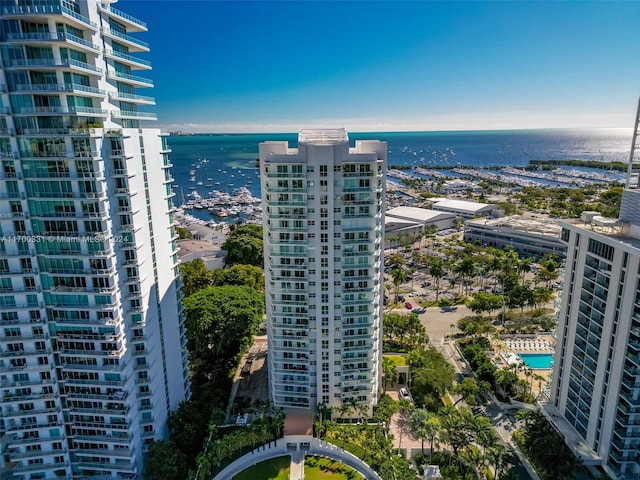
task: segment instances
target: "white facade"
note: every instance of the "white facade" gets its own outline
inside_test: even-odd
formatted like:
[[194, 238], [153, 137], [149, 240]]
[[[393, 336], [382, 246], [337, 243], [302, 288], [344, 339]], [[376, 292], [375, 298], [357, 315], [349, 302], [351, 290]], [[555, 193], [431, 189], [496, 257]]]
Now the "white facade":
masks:
[[171, 186], [166, 138], [158, 129], [139, 128], [139, 120], [155, 119], [155, 115], [137, 110], [139, 106], [155, 104], [153, 98], [137, 94], [138, 87], [153, 87], [152, 81], [130, 73], [152, 68], [135, 54], [149, 50], [146, 44], [129, 33], [147, 31], [144, 23], [97, 0], [6, 0], [1, 3], [0, 32], [0, 237], [0, 323], [1, 373], [0, 467], [17, 479], [56, 478], [141, 478], [142, 460], [146, 442], [165, 437], [167, 416], [186, 396], [189, 388], [183, 320], [181, 312]]
[[260, 145], [261, 183], [262, 187], [270, 393], [275, 406], [313, 411], [320, 402], [330, 407], [358, 403], [371, 410], [377, 402], [381, 376], [384, 213], [384, 184], [386, 172], [387, 143], [378, 141], [357, 141], [351, 149], [346, 131], [340, 130], [304, 130], [299, 133], [298, 148], [289, 148], [288, 142], [265, 142]]
[[566, 245], [560, 241], [561, 228], [556, 220], [541, 217], [537, 218], [519, 215], [513, 215], [494, 219], [483, 218], [467, 220], [464, 225], [464, 242], [499, 248], [510, 247], [523, 256], [541, 258], [547, 253], [563, 259], [566, 253]]
[[428, 201], [432, 202], [431, 210], [446, 212], [455, 214], [464, 218], [472, 218], [476, 216], [489, 216], [498, 217], [503, 215], [504, 213], [498, 206], [491, 204], [487, 204], [470, 201], [455, 199], [444, 198], [440, 199], [436, 198], [432, 198]]
[[425, 231], [426, 227], [435, 227], [437, 231], [453, 228], [456, 223], [456, 215], [449, 213], [415, 207], [401, 206], [386, 211], [385, 216], [385, 232], [386, 238], [390, 245], [394, 243], [393, 238], [400, 238], [402, 242], [411, 237], [416, 238]]
[[613, 478], [636, 478], [640, 472], [638, 450], [640, 446], [640, 336], [640, 239], [637, 213], [640, 209], [640, 190], [624, 190], [620, 220], [603, 225], [599, 222], [584, 226], [562, 222], [562, 237], [568, 246], [562, 305], [559, 313], [558, 340], [551, 390], [551, 418], [567, 440], [568, 445], [588, 464], [602, 465]]

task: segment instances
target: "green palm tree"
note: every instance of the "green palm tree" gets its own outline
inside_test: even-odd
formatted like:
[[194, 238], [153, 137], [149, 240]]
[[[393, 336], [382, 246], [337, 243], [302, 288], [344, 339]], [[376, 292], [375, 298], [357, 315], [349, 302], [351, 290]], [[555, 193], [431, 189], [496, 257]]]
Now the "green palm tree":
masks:
[[[464, 284], [471, 281], [469, 280], [475, 275], [476, 267], [475, 263], [472, 257], [467, 255], [461, 261], [458, 265], [457, 271], [462, 275]], [[465, 285], [466, 295], [470, 294], [469, 293], [470, 285]]]
[[526, 273], [527, 273], [531, 272], [533, 261], [534, 259], [531, 257], [527, 257], [522, 259], [518, 262], [517, 267], [518, 272], [522, 277], [522, 283], [524, 286]]
[[417, 268], [415, 267], [411, 267], [409, 270], [410, 275], [411, 279], [411, 288], [412, 292], [414, 288], [414, 280], [415, 278], [414, 274], [417, 270]]
[[382, 364], [383, 373], [384, 379], [385, 391], [386, 389], [387, 382], [391, 382], [392, 385], [395, 384], [398, 380], [399, 375], [395, 363], [388, 357], [383, 357]]
[[460, 449], [468, 447], [471, 443], [472, 437], [468, 427], [468, 423], [467, 419], [470, 415], [467, 410], [459, 410], [452, 406], [448, 405], [440, 408], [441, 427], [441, 431], [440, 435], [441, 439], [451, 446], [455, 457], [459, 461]]
[[496, 443], [487, 449], [486, 456], [487, 460], [494, 466], [494, 474], [493, 478], [495, 479], [499, 478], [500, 469], [506, 465], [506, 448], [503, 444]]
[[430, 265], [429, 270], [430, 275], [434, 278], [435, 283], [436, 297], [436, 304], [439, 299], [439, 292], [440, 280], [444, 275], [444, 263], [440, 258], [434, 257]]
[[405, 270], [400, 268], [396, 268], [390, 272], [394, 286], [396, 287], [396, 302], [398, 299], [399, 293], [399, 289], [400, 285], [406, 281], [406, 275]]
[[483, 448], [483, 460], [486, 456], [487, 448], [495, 444], [497, 439], [497, 435], [491, 423], [488, 418], [482, 415], [474, 415], [469, 418], [468, 427], [474, 437], [475, 442]]

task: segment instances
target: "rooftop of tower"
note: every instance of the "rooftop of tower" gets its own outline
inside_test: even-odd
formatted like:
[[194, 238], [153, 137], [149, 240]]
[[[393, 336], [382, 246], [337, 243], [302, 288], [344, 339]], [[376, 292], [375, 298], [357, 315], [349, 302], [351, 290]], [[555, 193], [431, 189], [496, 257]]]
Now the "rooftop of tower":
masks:
[[347, 131], [343, 128], [338, 128], [334, 129], [303, 129], [299, 131], [298, 142], [300, 144], [335, 144], [347, 142], [349, 141]]

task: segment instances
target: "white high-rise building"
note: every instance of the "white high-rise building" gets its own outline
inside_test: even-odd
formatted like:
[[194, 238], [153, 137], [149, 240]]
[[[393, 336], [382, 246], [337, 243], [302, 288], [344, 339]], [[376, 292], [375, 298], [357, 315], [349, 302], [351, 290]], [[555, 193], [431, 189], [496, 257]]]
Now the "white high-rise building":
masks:
[[11, 479], [63, 478], [140, 478], [145, 443], [165, 437], [167, 416], [188, 394], [189, 386], [175, 242], [170, 167], [166, 137], [157, 129], [140, 128], [139, 122], [156, 117], [137, 108], [155, 103], [153, 98], [138, 94], [138, 88], [153, 87], [152, 81], [132, 73], [151, 69], [149, 62], [136, 56], [150, 48], [134, 35], [147, 30], [145, 23], [112, 7], [113, 2], [93, 0], [2, 0], [0, 7], [0, 317], [0, 446], [0, 468]]
[[384, 208], [387, 148], [385, 141], [356, 141], [352, 148], [345, 129], [324, 130], [304, 130], [299, 133], [298, 148], [290, 148], [287, 141], [265, 142], [260, 145], [260, 158], [265, 255], [266, 298], [269, 348], [269, 377], [272, 402], [277, 407], [314, 411], [320, 402], [329, 407], [356, 404], [364, 405], [370, 411], [377, 402], [381, 376]]
[[549, 403], [544, 409], [575, 453], [588, 465], [597, 465], [603, 468], [614, 478], [638, 478], [640, 471], [640, 191], [637, 187], [637, 162], [633, 147], [629, 169], [630, 188], [624, 190], [619, 218], [615, 220], [598, 217], [595, 212], [584, 212], [580, 222], [561, 222], [562, 236], [568, 247], [562, 304], [559, 314], [558, 339]]

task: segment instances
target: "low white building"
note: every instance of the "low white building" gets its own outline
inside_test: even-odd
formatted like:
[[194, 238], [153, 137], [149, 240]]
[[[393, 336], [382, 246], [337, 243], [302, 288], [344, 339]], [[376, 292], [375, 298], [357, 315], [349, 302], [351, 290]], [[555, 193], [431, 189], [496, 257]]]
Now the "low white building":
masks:
[[543, 217], [535, 217], [519, 215], [514, 215], [495, 219], [479, 218], [466, 221], [464, 225], [464, 242], [499, 248], [511, 247], [520, 254], [526, 256], [541, 257], [547, 254], [552, 254], [564, 259], [566, 252], [566, 244], [560, 241], [561, 228], [556, 220]]
[[191, 239], [178, 240], [177, 243], [179, 249], [178, 254], [181, 263], [192, 261], [198, 258], [202, 259], [205, 263], [207, 270], [212, 271], [220, 268], [224, 268], [224, 263], [226, 256], [226, 251], [221, 249], [220, 245], [215, 245], [207, 241]]
[[439, 193], [447, 194], [464, 193], [468, 191], [475, 193], [480, 193], [483, 189], [476, 183], [468, 180], [458, 179], [452, 179], [444, 182], [440, 188], [438, 189]]
[[504, 215], [504, 211], [496, 205], [456, 199], [440, 198], [433, 198], [429, 201], [433, 202], [431, 208], [434, 210], [444, 212], [451, 213], [464, 218], [471, 218], [480, 216], [491, 217], [500, 217]]
[[456, 217], [454, 214], [442, 212], [422, 208], [402, 206], [404, 207], [397, 207], [387, 211], [385, 215], [385, 234], [388, 238], [393, 236], [408, 237], [414, 237], [423, 232], [426, 227], [435, 226], [438, 231], [448, 229], [454, 227]]

